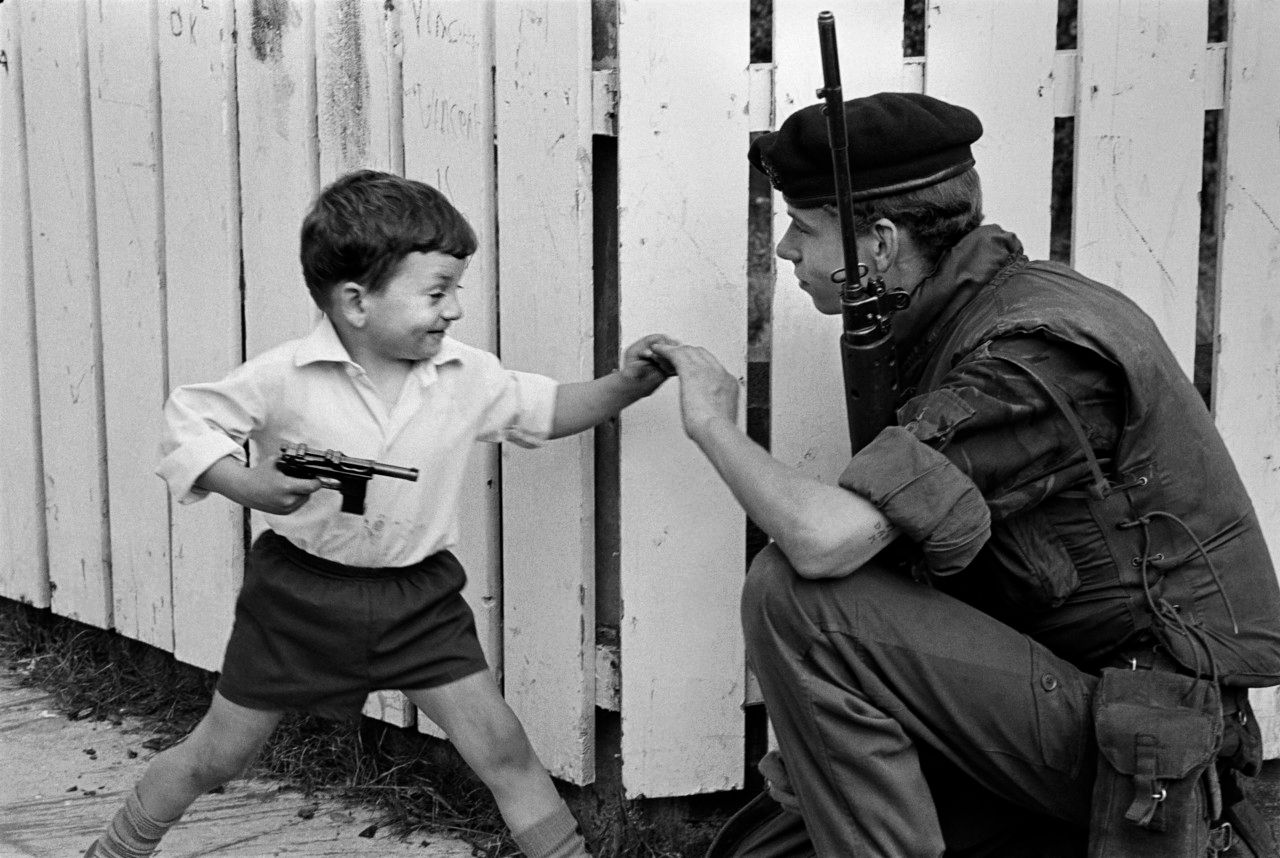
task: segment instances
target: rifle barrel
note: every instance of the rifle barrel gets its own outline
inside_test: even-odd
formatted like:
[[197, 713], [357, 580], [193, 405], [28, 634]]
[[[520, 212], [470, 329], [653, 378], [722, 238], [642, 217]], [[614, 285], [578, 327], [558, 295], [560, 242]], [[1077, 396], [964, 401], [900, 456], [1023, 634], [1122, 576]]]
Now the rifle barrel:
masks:
[[834, 16], [830, 11], [822, 11], [818, 17], [819, 42], [823, 73], [823, 86], [818, 95], [825, 100], [825, 109], [835, 180], [835, 188], [840, 219], [844, 272], [842, 291], [842, 304], [846, 304], [845, 315], [850, 315], [847, 305], [862, 291], [853, 210], [852, 187], [847, 134]]

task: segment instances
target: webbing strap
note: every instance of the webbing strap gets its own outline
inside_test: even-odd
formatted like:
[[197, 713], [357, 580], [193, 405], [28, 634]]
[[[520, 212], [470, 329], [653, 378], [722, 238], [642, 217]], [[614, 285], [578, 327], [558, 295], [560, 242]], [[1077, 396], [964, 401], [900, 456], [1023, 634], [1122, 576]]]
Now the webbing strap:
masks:
[[1157, 830], [1163, 830], [1163, 825], [1157, 823], [1155, 818], [1161, 802], [1165, 799], [1166, 794], [1156, 777], [1159, 747], [1155, 737], [1147, 734], [1137, 734], [1135, 738], [1135, 751], [1134, 798], [1125, 814], [1125, 819], [1142, 827]]
[[991, 357], [1009, 363], [1022, 370], [1050, 399], [1067, 421], [1094, 477], [1091, 493], [1099, 500], [1111, 493], [1111, 485], [1105, 476], [1088, 440], [1083, 424], [1075, 410], [1070, 404], [1060, 388], [1050, 384], [1033, 370], [1030, 365], [1019, 359], [1001, 354], [992, 353]]

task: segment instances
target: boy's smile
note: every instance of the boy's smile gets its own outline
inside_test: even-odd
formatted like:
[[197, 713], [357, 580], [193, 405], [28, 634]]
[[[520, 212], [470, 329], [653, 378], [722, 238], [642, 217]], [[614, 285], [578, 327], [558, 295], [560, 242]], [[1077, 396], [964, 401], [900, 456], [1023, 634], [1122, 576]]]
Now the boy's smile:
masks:
[[439, 353], [445, 332], [463, 313], [459, 300], [460, 281], [468, 265], [469, 257], [460, 259], [437, 250], [428, 253], [412, 252], [405, 256], [383, 288], [375, 292], [365, 292], [361, 298], [364, 315], [361, 336], [369, 357], [384, 361], [426, 361]]

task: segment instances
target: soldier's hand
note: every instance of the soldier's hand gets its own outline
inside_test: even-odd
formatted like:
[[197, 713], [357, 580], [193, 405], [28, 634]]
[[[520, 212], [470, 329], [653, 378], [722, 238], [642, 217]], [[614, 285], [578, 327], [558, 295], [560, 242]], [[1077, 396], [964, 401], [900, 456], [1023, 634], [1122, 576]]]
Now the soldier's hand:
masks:
[[627, 348], [624, 354], [620, 370], [623, 379], [642, 388], [645, 396], [652, 393], [669, 377], [675, 374], [672, 366], [654, 351], [656, 345], [678, 345], [676, 341], [662, 334], [651, 334], [640, 339]]
[[736, 423], [740, 385], [739, 380], [726, 370], [711, 352], [702, 347], [683, 345], [655, 344], [652, 351], [673, 366], [680, 380], [680, 399], [683, 423], [686, 434], [693, 438], [702, 426], [711, 419], [723, 418]]

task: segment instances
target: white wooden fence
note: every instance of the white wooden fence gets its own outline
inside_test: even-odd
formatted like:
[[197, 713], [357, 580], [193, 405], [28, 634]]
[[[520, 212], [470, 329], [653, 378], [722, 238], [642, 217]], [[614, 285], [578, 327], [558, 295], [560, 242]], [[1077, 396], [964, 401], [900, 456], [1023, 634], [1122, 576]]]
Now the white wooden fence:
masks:
[[[1074, 263], [1131, 294], [1155, 316], [1189, 371], [1193, 352], [1204, 111], [1223, 109], [1214, 398], [1216, 413], [1276, 550], [1280, 524], [1280, 242], [1280, 0], [1233, 0], [1227, 43], [1207, 44], [1207, 0], [1079, 0], [1079, 49], [1055, 51], [1055, 0], [930, 0], [925, 57], [903, 58], [903, 0], [773, 0], [773, 65], [749, 65], [749, 0], [597, 0], [595, 41], [589, 0], [5, 0], [0, 3], [0, 366], [1, 594], [140, 639], [202, 668], [217, 669], [243, 564], [243, 512], [218, 498], [190, 507], [171, 506], [153, 471], [162, 399], [174, 385], [218, 377], [244, 357], [306, 330], [314, 316], [296, 264], [298, 222], [320, 185], [356, 165], [394, 170], [439, 186], [471, 218], [483, 241], [469, 272], [461, 339], [500, 352], [507, 365], [575, 381], [593, 376], [594, 338], [615, 325], [623, 343], [654, 330], [707, 346], [746, 379], [748, 137], [815, 99], [817, 11], [837, 12], [847, 95], [886, 89], [919, 89], [975, 108], [987, 129], [976, 149], [990, 220], [1018, 230], [1033, 255], [1048, 254], [1054, 117], [1075, 116]], [[620, 710], [622, 775], [628, 795], [671, 796], [734, 788], [743, 782], [745, 671], [736, 608], [745, 555], [743, 514], [680, 429], [673, 385], [622, 415], [616, 485], [599, 479], [591, 434], [558, 441], [539, 451], [479, 449], [465, 493], [462, 557], [484, 644], [540, 754], [556, 776], [581, 784], [595, 778], [595, 708]], [[830, 480], [846, 455], [833, 320], [816, 316], [784, 266], [777, 273], [772, 328], [772, 449], [784, 462]], [[595, 243], [615, 240], [617, 305], [596, 305]], [[617, 616], [618, 647], [596, 645], [596, 584]], [[594, 175], [593, 134], [616, 138], [616, 175]], [[371, 699], [369, 712], [408, 725], [414, 716], [390, 694]], [[617, 581], [597, 581], [597, 540], [617, 545]], [[1280, 740], [1274, 694], [1257, 696], [1271, 748]], [[594, 188], [616, 180], [617, 211], [593, 211]], [[596, 506], [618, 506], [618, 520], [596, 522]]]

